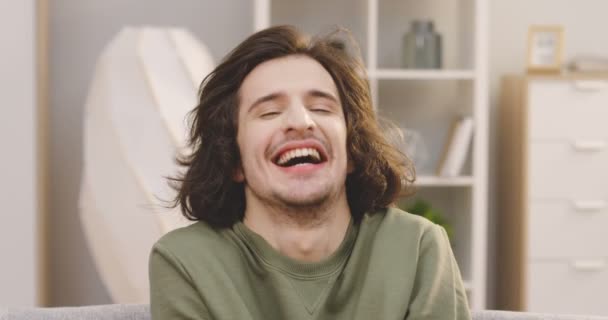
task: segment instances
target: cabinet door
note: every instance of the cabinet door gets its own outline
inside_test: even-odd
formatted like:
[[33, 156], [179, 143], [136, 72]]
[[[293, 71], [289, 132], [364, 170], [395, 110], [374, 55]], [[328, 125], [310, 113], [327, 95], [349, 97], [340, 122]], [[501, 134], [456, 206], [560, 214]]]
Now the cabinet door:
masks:
[[543, 199], [583, 201], [592, 200], [608, 200], [608, 140], [587, 140], [546, 142], [533, 142], [529, 144], [528, 157], [529, 187], [528, 194], [531, 201]]
[[0, 145], [2, 149], [0, 161], [0, 201], [2, 205], [0, 216], [0, 305], [7, 307], [33, 307], [39, 305], [40, 293], [43, 270], [38, 269], [45, 264], [39, 254], [42, 242], [38, 238], [43, 235], [39, 233], [42, 213], [46, 205], [42, 180], [46, 157], [43, 146], [43, 134], [48, 132], [43, 124], [47, 122], [43, 117], [46, 113], [40, 110], [37, 83], [40, 79], [37, 74], [41, 66], [36, 61], [38, 35], [36, 28], [38, 21], [37, 2], [43, 5], [42, 1], [0, 1], [0, 38], [3, 42], [0, 63], [0, 82], [2, 86], [2, 106], [0, 106]]
[[606, 200], [598, 200], [594, 201], [586, 200], [562, 200], [560, 201], [531, 201], [528, 210], [528, 259], [538, 258], [559, 259], [601, 257], [608, 257], [608, 233], [605, 229], [608, 225], [608, 204]]
[[572, 314], [601, 315], [608, 316], [608, 269], [606, 259], [590, 260], [559, 261], [553, 262], [532, 261], [529, 265], [528, 284], [528, 301], [527, 310], [533, 312]]
[[528, 101], [530, 121], [530, 140], [538, 140], [554, 139], [608, 138], [608, 127], [606, 123], [608, 116], [608, 80], [533, 80], [528, 87]]

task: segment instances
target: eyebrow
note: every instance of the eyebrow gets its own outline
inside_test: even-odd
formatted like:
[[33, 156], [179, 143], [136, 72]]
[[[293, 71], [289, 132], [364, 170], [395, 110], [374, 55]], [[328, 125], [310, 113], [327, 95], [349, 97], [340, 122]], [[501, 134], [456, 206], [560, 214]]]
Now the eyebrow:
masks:
[[313, 89], [314, 90], [309, 90], [307, 93], [307, 95], [314, 97], [318, 97], [327, 99], [332, 101], [337, 104], [339, 104], [339, 100], [332, 94], [331, 93], [319, 90]]
[[[257, 99], [252, 103], [248, 109], [248, 112], [250, 112], [256, 107], [262, 103], [279, 99], [286, 95], [282, 92], [274, 92], [276, 93], [271, 93], [263, 96]], [[334, 102], [335, 103], [339, 104], [339, 100], [331, 93], [316, 89], [313, 89], [306, 92], [306, 95], [311, 97], [324, 98]]]
[[282, 93], [272, 93], [263, 96], [255, 100], [249, 107], [247, 112], [251, 112], [254, 108], [263, 103], [269, 101], [276, 100], [284, 96], [284, 94]]

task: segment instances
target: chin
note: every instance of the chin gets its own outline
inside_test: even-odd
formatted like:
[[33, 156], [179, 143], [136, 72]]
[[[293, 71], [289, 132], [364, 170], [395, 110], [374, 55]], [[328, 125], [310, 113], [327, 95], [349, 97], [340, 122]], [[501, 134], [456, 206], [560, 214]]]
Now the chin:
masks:
[[289, 207], [300, 208], [321, 207], [328, 202], [329, 196], [324, 196], [326, 197], [321, 197], [298, 198], [283, 199], [282, 203], [283, 202]]
[[298, 207], [320, 207], [326, 204], [333, 199], [332, 193], [329, 189], [322, 192], [317, 191], [315, 192], [297, 192], [297, 194], [292, 193], [285, 195], [281, 195], [277, 197], [285, 204], [289, 206]]

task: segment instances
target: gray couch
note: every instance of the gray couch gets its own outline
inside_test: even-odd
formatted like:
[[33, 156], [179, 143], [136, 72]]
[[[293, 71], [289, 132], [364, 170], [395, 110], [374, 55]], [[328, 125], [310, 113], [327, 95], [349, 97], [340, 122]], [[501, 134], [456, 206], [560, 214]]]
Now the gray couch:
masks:
[[[0, 320], [150, 320], [149, 309], [147, 305], [102, 305], [98, 306], [51, 308], [8, 309], [0, 309]], [[509, 312], [501, 311], [476, 311], [473, 315], [473, 320], [577, 320], [608, 320], [608, 318], [585, 316], [571, 316]]]

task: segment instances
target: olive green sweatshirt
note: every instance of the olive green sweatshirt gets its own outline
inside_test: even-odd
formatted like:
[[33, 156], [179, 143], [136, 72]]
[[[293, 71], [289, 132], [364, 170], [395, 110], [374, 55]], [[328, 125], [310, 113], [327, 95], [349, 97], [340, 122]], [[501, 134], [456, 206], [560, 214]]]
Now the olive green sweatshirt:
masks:
[[153, 320], [180, 319], [350, 319], [471, 319], [460, 273], [444, 229], [420, 217], [393, 208], [367, 215], [358, 224], [351, 223], [339, 248], [330, 256], [320, 262], [306, 263], [294, 260], [279, 253], [260, 236], [249, 229], [240, 221], [231, 228], [215, 230], [202, 221], [168, 233], [155, 244], [150, 255], [150, 301]]

